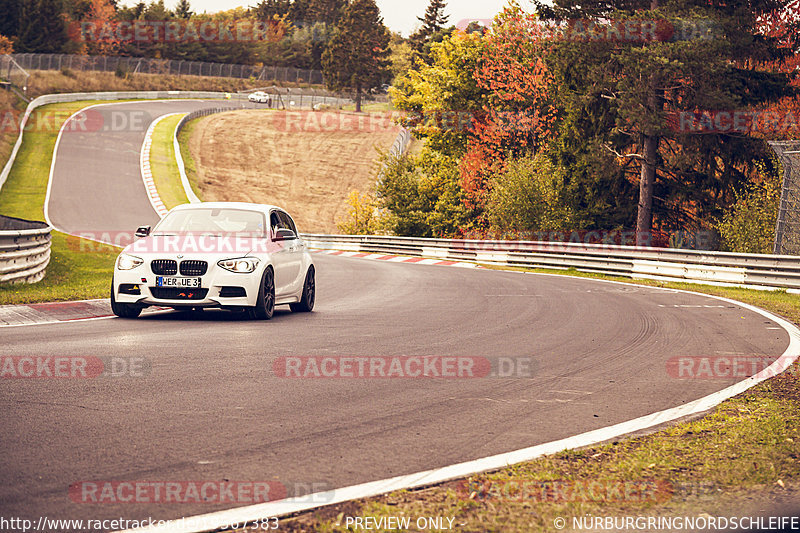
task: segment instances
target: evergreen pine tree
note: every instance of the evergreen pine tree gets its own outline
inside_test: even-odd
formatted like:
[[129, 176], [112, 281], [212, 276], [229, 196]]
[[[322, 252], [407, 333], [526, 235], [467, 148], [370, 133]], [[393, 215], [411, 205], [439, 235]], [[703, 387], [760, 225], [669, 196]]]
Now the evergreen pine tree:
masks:
[[356, 111], [360, 113], [362, 104], [362, 91], [379, 84], [389, 76], [389, 51], [390, 34], [384, 24], [375, 0], [352, 0], [345, 8], [332, 38], [322, 57], [323, 69], [328, 87], [333, 90], [353, 89], [356, 94]]
[[185, 19], [189, 19], [193, 14], [189, 0], [179, 0], [175, 10], [175, 14], [178, 18]]
[[448, 22], [449, 16], [445, 15], [446, 4], [445, 0], [431, 0], [423, 17], [416, 17], [423, 24], [409, 39], [413, 48], [417, 53], [421, 54], [426, 44], [432, 36], [442, 31]]
[[[557, 22], [572, 21], [570, 37], [555, 41], [546, 63], [558, 82], [555, 94], [566, 117], [583, 117], [565, 125], [577, 130], [563, 133], [563, 138], [580, 139], [592, 155], [599, 148], [613, 155], [638, 177], [639, 195], [636, 218], [637, 232], [645, 245], [653, 228], [654, 197], [660, 198], [655, 208], [665, 215], [676, 206], [683, 209], [683, 219], [707, 218], [725, 193], [740, 185], [744, 178], [740, 168], [753, 162], [741, 160], [759, 152], [750, 139], [721, 133], [699, 134], [678, 129], [667, 120], [683, 111], [748, 109], [769, 103], [791, 92], [786, 74], [755, 69], [759, 62], [775, 61], [785, 54], [774, 41], [759, 34], [758, 18], [786, 5], [790, 0], [732, 0], [728, 1], [674, 0], [555, 0], [554, 5], [536, 2], [540, 18]], [[630, 24], [639, 28], [656, 20], [658, 39], [616, 38], [612, 31], [609, 38], [593, 38], [585, 31], [589, 20], [598, 21], [600, 28]], [[574, 160], [577, 150], [565, 155]], [[591, 163], [586, 159], [571, 165]], [[593, 131], [592, 125], [603, 126]]]

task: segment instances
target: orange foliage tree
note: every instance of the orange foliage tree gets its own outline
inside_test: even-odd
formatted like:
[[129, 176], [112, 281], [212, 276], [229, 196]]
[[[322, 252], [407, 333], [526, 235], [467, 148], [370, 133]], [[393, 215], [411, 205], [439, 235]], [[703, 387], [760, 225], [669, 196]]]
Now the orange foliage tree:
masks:
[[502, 171], [509, 159], [536, 152], [546, 143], [557, 114], [547, 93], [553, 79], [543, 60], [543, 51], [547, 41], [540, 25], [534, 15], [525, 12], [517, 6], [507, 7], [498, 17], [492, 29], [484, 38], [483, 56], [474, 75], [478, 86], [487, 93], [482, 112], [476, 116], [461, 167], [462, 184], [470, 207], [483, 207], [490, 185], [489, 177]]

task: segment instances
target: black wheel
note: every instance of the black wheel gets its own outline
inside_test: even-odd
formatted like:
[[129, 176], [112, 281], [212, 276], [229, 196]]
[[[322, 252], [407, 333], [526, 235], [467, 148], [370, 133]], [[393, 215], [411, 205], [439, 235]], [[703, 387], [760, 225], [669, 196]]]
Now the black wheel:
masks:
[[313, 310], [315, 302], [315, 270], [313, 265], [310, 266], [306, 277], [300, 302], [291, 304], [290, 307], [293, 312], [310, 312]]
[[269, 320], [273, 317], [275, 306], [275, 292], [274, 273], [272, 267], [270, 266], [265, 270], [259, 290], [257, 303], [255, 307], [249, 309], [250, 318], [261, 320]]
[[112, 312], [117, 316], [123, 318], [137, 318], [141, 314], [143, 307], [133, 304], [117, 303], [115, 297], [114, 285], [112, 280], [111, 295], [111, 304]]

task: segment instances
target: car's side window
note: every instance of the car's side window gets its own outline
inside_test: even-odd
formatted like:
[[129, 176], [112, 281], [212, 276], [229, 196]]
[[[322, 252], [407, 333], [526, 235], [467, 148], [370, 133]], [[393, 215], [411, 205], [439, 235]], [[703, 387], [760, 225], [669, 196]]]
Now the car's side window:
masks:
[[282, 226], [283, 228], [292, 230], [297, 237], [298, 233], [296, 227], [291, 217], [287, 213], [283, 212], [279, 212], [280, 217], [282, 220], [283, 224]]
[[280, 217], [278, 216], [278, 212], [272, 211], [270, 215], [270, 219], [271, 233], [272, 238], [275, 239], [277, 235], [277, 231], [282, 228]]

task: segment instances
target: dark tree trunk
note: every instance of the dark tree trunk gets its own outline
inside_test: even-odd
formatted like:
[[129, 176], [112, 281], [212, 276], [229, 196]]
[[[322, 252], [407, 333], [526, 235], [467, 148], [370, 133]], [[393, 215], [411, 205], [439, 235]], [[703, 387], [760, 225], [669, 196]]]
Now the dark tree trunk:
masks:
[[[660, 138], [646, 127], [642, 137], [642, 143], [643, 159], [641, 164], [640, 187], [637, 220], [637, 246], [651, 246], [653, 215], [653, 199], [656, 176], [656, 168]], [[660, 110], [661, 100], [657, 86], [655, 76], [652, 76], [649, 82], [648, 109], [650, 113], [657, 114]], [[653, 0], [652, 7], [657, 7], [657, 0]]]
[[356, 85], [356, 112], [359, 113], [362, 111], [362, 90], [361, 85], [360, 83]]
[[650, 245], [653, 217], [653, 196], [656, 173], [656, 163], [658, 147], [660, 138], [652, 135], [645, 135], [643, 143], [644, 159], [641, 166], [640, 188], [637, 221], [637, 245], [642, 246]]

